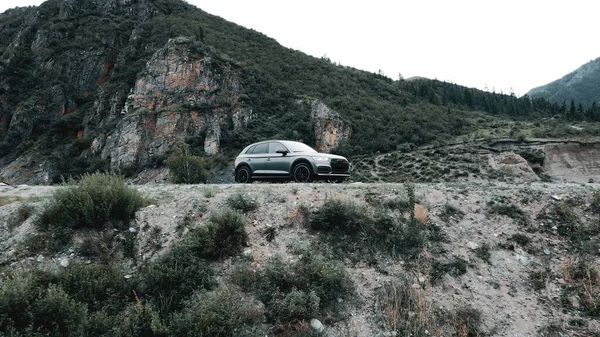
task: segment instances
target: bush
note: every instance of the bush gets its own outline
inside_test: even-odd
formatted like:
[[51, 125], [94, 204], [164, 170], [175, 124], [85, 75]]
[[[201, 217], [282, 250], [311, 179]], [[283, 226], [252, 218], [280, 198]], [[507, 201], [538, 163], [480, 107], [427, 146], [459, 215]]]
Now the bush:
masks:
[[446, 203], [443, 208], [439, 216], [444, 222], [449, 222], [452, 218], [452, 220], [459, 221], [463, 219], [465, 215], [465, 213], [455, 206], [451, 204], [447, 203]]
[[357, 205], [353, 202], [336, 199], [324, 202], [325, 203], [320, 209], [309, 217], [309, 226], [313, 229], [328, 232], [340, 232], [351, 235], [358, 233], [368, 225], [369, 220], [366, 214], [365, 208]]
[[227, 200], [227, 204], [233, 209], [241, 211], [245, 213], [258, 209], [258, 204], [248, 196], [245, 196], [241, 193], [237, 193], [231, 196]]
[[139, 291], [141, 295], [149, 297], [156, 305], [160, 314], [164, 317], [177, 310], [181, 309], [183, 301], [187, 298], [195, 291], [205, 289], [211, 289], [215, 284], [213, 267], [206, 261], [200, 257], [189, 247], [183, 244], [173, 248], [150, 265], [146, 271], [142, 276]]
[[338, 299], [348, 298], [353, 291], [352, 283], [344, 267], [340, 263], [328, 261], [324, 257], [305, 251], [297, 262], [287, 262], [280, 256], [275, 256], [267, 260], [262, 268], [254, 270], [246, 263], [237, 264], [232, 270], [231, 281], [245, 290], [253, 292], [266, 305], [267, 321], [271, 323], [284, 326], [292, 321], [305, 320], [315, 317], [318, 313], [323, 314], [329, 310], [337, 313]]
[[[377, 251], [384, 252], [394, 257], [403, 256], [410, 259], [416, 258], [426, 243], [425, 226], [417, 221], [406, 221], [402, 223], [397, 219], [382, 213], [372, 218], [365, 208], [349, 201], [333, 200], [326, 203], [318, 210], [310, 214], [305, 214], [305, 223], [311, 228], [323, 232], [333, 248], [344, 257], [350, 256], [356, 259], [372, 259]], [[340, 240], [339, 234], [346, 234], [348, 239]]]
[[135, 218], [136, 211], [147, 204], [147, 200], [142, 196], [140, 192], [130, 187], [126, 186], [123, 178], [112, 174], [98, 173], [84, 176], [78, 184], [72, 181], [62, 188], [56, 191], [51, 202], [44, 207], [40, 215], [35, 222], [37, 228], [43, 231], [55, 231], [75, 230], [84, 228], [97, 229], [109, 228], [126, 229], [129, 222]]
[[20, 206], [16, 214], [10, 217], [7, 222], [7, 226], [9, 230], [13, 230], [15, 228], [19, 226], [24, 222], [33, 214], [35, 209], [32, 205], [25, 204], [21, 206]]
[[190, 297], [182, 311], [175, 314], [170, 325], [170, 335], [175, 336], [204, 337], [220, 336], [224, 337], [231, 336], [266, 336], [269, 332], [260, 326], [264, 319], [264, 310], [260, 303], [242, 292], [238, 288], [231, 286], [226, 286], [211, 292], [198, 292]]
[[424, 336], [429, 335], [428, 331], [435, 331], [434, 326], [436, 322], [433, 318], [431, 313], [427, 310], [427, 306], [423, 302], [423, 296], [420, 289], [416, 289], [412, 287], [413, 283], [406, 275], [400, 275], [392, 281], [385, 283], [377, 290], [375, 307], [379, 315], [378, 317], [391, 331], [396, 333], [400, 336]]
[[168, 168], [171, 182], [177, 184], [193, 184], [204, 183], [206, 180], [206, 163], [204, 159], [198, 156], [192, 155], [188, 145], [184, 144], [182, 145], [175, 146], [171, 149], [171, 153], [165, 162]]
[[511, 203], [507, 203], [502, 201], [498, 202], [494, 201], [490, 201], [487, 205], [487, 209], [490, 214], [494, 214], [503, 215], [508, 217], [514, 220], [519, 225], [523, 226], [527, 226], [529, 222], [529, 218], [525, 212], [517, 206]]
[[88, 313], [85, 305], [74, 300], [58, 286], [51, 284], [46, 287], [40, 287], [31, 275], [20, 274], [12, 277], [0, 283], [0, 335], [14, 336], [23, 335], [35, 335], [62, 336], [81, 335]]

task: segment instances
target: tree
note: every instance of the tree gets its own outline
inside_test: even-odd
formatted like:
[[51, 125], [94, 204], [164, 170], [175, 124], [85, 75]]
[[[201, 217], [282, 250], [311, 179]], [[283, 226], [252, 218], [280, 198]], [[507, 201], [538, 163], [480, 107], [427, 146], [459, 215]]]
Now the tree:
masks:
[[170, 179], [172, 183], [194, 184], [206, 182], [206, 163], [204, 159], [198, 156], [192, 155], [188, 144], [177, 144], [172, 147], [170, 156], [166, 159], [166, 164], [169, 169]]

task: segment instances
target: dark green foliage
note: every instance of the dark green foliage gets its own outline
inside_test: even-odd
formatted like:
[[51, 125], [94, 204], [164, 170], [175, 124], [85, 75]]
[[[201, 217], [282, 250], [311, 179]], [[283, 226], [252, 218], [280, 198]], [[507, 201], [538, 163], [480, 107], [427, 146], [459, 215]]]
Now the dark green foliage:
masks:
[[529, 218], [526, 212], [514, 204], [504, 200], [499, 200], [495, 201], [494, 200], [487, 202], [487, 210], [489, 214], [496, 214], [506, 216], [514, 220], [518, 225], [523, 226], [527, 226], [529, 222]]
[[135, 212], [148, 203], [140, 192], [126, 185], [124, 179], [116, 175], [99, 173], [85, 176], [78, 183], [73, 181], [55, 192], [50, 203], [45, 206], [36, 222], [36, 226], [42, 230], [81, 229], [85, 228], [98, 229], [113, 227], [119, 229], [125, 229], [129, 222], [135, 218]]
[[467, 262], [461, 258], [455, 256], [452, 261], [446, 263], [438, 261], [434, 261], [431, 266], [430, 275], [430, 282], [434, 285], [441, 281], [444, 275], [448, 274], [455, 277], [465, 274], [467, 270]]
[[24, 222], [33, 214], [35, 210], [34, 206], [28, 204], [24, 204], [19, 207], [16, 213], [17, 214], [12, 215], [7, 221], [7, 226], [9, 230], [13, 230], [15, 228], [19, 226]]
[[519, 233], [514, 233], [510, 238], [510, 240], [515, 242], [523, 247], [525, 247], [531, 242], [531, 238], [526, 235]]
[[305, 222], [310, 228], [324, 233], [324, 237], [339, 254], [359, 260], [367, 258], [372, 259], [377, 252], [383, 252], [395, 257], [401, 256], [412, 259], [417, 257], [425, 245], [426, 234], [423, 225], [414, 221], [405, 221], [405, 223], [383, 213], [371, 217], [365, 208], [350, 201], [334, 199], [326, 202], [321, 208], [314, 212], [305, 215]]
[[173, 248], [168, 252], [150, 265], [143, 275], [139, 290], [139, 294], [150, 299], [155, 303], [158, 310], [163, 316], [182, 308], [182, 302], [190, 296], [193, 291], [203, 289], [211, 289], [215, 284], [213, 267], [206, 261], [200, 257], [190, 248], [183, 245], [180, 245]]
[[593, 193], [592, 198], [591, 204], [590, 206], [593, 211], [597, 213], [600, 213], [600, 192], [598, 191], [597, 191]]
[[591, 242], [600, 235], [600, 222], [596, 221], [588, 222], [581, 220], [575, 211], [576, 207], [573, 201], [567, 199], [549, 205], [539, 212], [537, 219], [542, 221], [545, 225], [546, 230], [552, 230], [552, 226], [556, 226], [558, 234], [568, 239], [577, 247], [585, 247], [587, 243]]
[[273, 257], [266, 261], [263, 267], [253, 271], [245, 262], [233, 269], [231, 280], [245, 290], [253, 292], [266, 306], [267, 320], [272, 323], [280, 324], [298, 320], [307, 320], [337, 307], [337, 299], [348, 299], [353, 291], [352, 283], [344, 267], [339, 263], [314, 254], [305, 250], [297, 262], [289, 262], [278, 256]]
[[241, 211], [245, 213], [258, 209], [258, 203], [249, 196], [245, 195], [240, 192], [228, 197], [227, 204], [233, 209]]
[[443, 221], [448, 222], [451, 220], [451, 219], [455, 221], [459, 221], [463, 219], [465, 215], [465, 213], [455, 206], [451, 204], [447, 203], [445, 204], [444, 204], [443, 208], [439, 216]]
[[264, 319], [264, 310], [260, 303], [242, 292], [238, 288], [231, 286], [226, 286], [210, 292], [201, 292], [190, 296], [183, 309], [174, 315], [170, 325], [170, 336], [206, 337], [219, 336], [225, 337], [250, 336], [261, 336], [269, 334], [261, 326]]
[[549, 278], [551, 274], [549, 269], [544, 269], [531, 272], [529, 278], [533, 289], [537, 291], [541, 290], [546, 288], [546, 283]]
[[482, 322], [481, 312], [473, 307], [468, 306], [464, 306], [457, 309], [453, 312], [453, 323], [456, 330], [459, 336], [474, 337], [480, 336], [482, 332], [481, 326]]
[[312, 229], [327, 232], [333, 232], [335, 231], [350, 235], [356, 234], [360, 232], [367, 226], [370, 220], [367, 215], [366, 210], [362, 207], [352, 202], [338, 199], [326, 201], [318, 211], [310, 215], [309, 220], [309, 225]]
[[274, 241], [276, 236], [277, 230], [275, 227], [270, 226], [264, 229], [263, 234], [265, 238], [268, 242], [270, 242]]
[[170, 179], [172, 183], [180, 184], [193, 184], [204, 183], [206, 180], [206, 163], [204, 159], [198, 156], [192, 155], [187, 144], [184, 144], [179, 146], [175, 146], [171, 149], [171, 153], [165, 162], [169, 170]]
[[56, 247], [69, 241], [74, 230], [87, 229], [99, 230], [116, 228], [122, 230], [126, 229], [130, 221], [134, 219], [136, 211], [148, 203], [140, 192], [126, 185], [124, 179], [115, 175], [99, 173], [85, 176], [77, 183], [73, 181], [54, 192], [50, 202], [44, 206], [39, 216], [35, 221], [36, 228], [42, 232], [41, 241], [46, 237], [48, 241], [44, 244], [49, 248]]
[[491, 264], [491, 256], [490, 247], [488, 243], [483, 243], [483, 244], [476, 248], [475, 251], [476, 256], [482, 260], [489, 264]]

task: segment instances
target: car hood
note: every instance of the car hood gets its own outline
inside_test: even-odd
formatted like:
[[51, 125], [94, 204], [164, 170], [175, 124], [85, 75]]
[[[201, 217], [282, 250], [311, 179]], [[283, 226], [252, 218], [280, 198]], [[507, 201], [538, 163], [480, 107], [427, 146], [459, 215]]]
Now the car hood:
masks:
[[348, 160], [344, 157], [339, 155], [324, 153], [304, 152], [294, 152], [293, 155], [311, 156], [318, 157], [326, 157], [330, 159], [341, 159]]

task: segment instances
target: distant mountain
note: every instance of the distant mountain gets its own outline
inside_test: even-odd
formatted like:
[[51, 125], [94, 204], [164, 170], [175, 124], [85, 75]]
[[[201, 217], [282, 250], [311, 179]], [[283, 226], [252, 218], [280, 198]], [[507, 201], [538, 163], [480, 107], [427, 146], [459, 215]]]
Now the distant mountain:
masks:
[[576, 70], [553, 82], [530, 90], [527, 95], [536, 98], [544, 98], [552, 102], [561, 103], [565, 100], [568, 104], [572, 99], [576, 103], [580, 103], [585, 107], [589, 107], [595, 102], [600, 103], [600, 57], [585, 64]]

